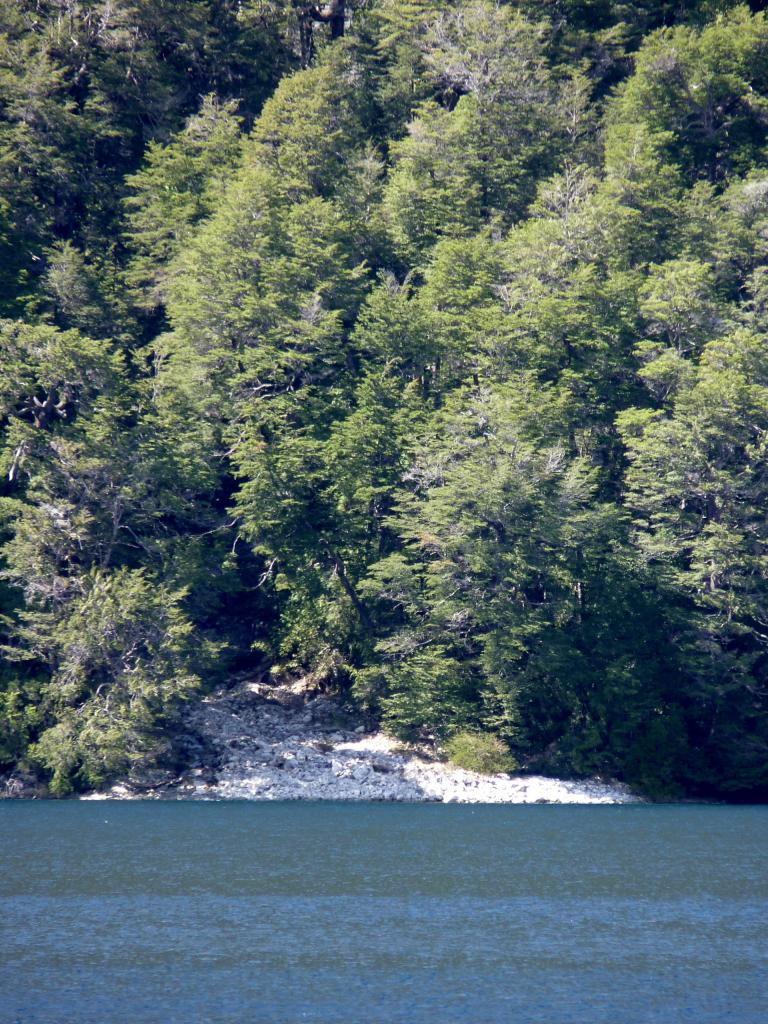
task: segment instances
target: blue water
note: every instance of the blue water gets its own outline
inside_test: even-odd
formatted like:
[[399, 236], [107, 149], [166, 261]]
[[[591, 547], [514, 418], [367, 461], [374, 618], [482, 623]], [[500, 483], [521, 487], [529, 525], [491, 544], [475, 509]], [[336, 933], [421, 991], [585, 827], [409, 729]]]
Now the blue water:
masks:
[[765, 1024], [768, 1020], [768, 807], [670, 806], [593, 807], [182, 803], [7, 802], [0, 805], [0, 1024], [396, 1024], [647, 1024]]

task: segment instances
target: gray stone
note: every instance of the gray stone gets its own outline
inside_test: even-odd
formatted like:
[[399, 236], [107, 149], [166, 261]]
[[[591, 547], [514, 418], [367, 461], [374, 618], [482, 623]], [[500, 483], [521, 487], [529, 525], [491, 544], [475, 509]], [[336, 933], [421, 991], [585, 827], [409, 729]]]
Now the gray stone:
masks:
[[304, 704], [295, 692], [262, 684], [262, 696], [223, 690], [181, 711], [176, 747], [188, 777], [164, 779], [162, 774], [145, 776], [145, 787], [137, 793], [129, 786], [99, 796], [210, 799], [321, 799], [454, 802], [628, 802], [634, 799], [627, 789], [614, 783], [571, 783], [539, 777], [480, 776], [406, 753], [393, 753], [390, 743], [375, 735], [360, 743], [367, 732], [338, 703], [323, 695]]

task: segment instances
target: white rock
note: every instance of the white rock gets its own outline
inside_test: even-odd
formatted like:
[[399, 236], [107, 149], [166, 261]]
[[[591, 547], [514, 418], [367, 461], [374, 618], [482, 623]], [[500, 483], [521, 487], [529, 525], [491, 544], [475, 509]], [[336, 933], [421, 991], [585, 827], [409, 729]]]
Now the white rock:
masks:
[[[539, 776], [479, 775], [404, 753], [395, 740], [381, 733], [366, 733], [364, 725], [351, 732], [326, 732], [314, 724], [315, 718], [307, 708], [288, 712], [280, 705], [242, 699], [245, 692], [256, 684], [247, 684], [243, 691], [217, 693], [185, 711], [191, 735], [200, 735], [218, 763], [216, 783], [202, 782], [214, 774], [206, 767], [196, 767], [192, 772], [195, 778], [165, 788], [157, 797], [184, 799], [322, 799], [496, 803], [623, 803], [639, 801], [625, 786], [598, 780], [576, 782]], [[90, 794], [85, 799], [136, 799], [129, 786], [119, 784], [107, 792]], [[331, 717], [336, 707], [324, 697], [316, 705], [318, 716]], [[265, 686], [258, 691], [268, 697], [270, 690]], [[334, 748], [329, 756], [323, 752], [329, 744]]]

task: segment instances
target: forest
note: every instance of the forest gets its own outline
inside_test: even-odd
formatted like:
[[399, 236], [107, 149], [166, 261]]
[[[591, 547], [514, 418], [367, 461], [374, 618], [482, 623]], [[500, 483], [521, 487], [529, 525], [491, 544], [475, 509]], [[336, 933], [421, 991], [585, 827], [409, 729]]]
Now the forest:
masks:
[[334, 0], [325, 8], [284, 0], [13, 0], [0, 8], [0, 775], [23, 765], [65, 796], [164, 758], [178, 708], [241, 672], [308, 677], [401, 740], [435, 744], [490, 735], [522, 771], [614, 776], [657, 796], [763, 800], [768, 794], [768, 26], [762, 3], [579, 0]]

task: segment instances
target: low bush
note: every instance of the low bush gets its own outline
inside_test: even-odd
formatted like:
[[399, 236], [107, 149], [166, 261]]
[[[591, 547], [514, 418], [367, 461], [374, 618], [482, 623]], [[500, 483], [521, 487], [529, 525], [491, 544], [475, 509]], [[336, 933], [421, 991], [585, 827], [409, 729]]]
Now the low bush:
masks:
[[443, 753], [452, 764], [460, 768], [485, 774], [494, 774], [514, 771], [519, 766], [503, 741], [498, 736], [466, 730], [456, 733], [448, 739], [443, 748]]

